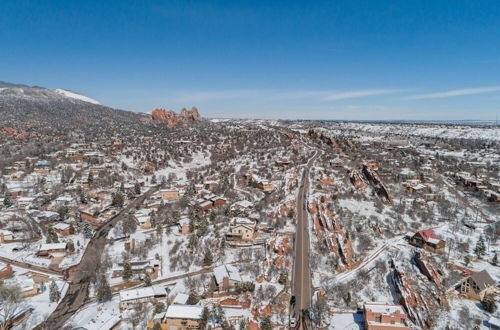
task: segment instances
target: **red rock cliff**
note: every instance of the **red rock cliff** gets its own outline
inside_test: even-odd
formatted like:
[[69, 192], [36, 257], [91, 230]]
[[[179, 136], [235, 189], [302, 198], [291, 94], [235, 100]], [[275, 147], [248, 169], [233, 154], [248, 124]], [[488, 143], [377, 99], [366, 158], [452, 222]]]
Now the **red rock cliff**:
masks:
[[162, 109], [156, 109], [152, 111], [152, 119], [155, 121], [165, 122], [169, 128], [176, 126], [179, 122], [202, 121], [198, 111], [196, 107], [192, 107], [192, 110], [182, 109], [180, 114], [175, 113], [174, 111]]

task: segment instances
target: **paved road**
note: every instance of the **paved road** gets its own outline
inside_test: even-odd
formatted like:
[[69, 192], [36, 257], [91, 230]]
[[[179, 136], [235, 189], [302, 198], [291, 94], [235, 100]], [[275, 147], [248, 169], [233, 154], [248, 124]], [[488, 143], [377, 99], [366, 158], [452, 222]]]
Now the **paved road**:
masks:
[[85, 304], [88, 299], [88, 289], [92, 278], [96, 273], [100, 263], [100, 258], [103, 252], [107, 242], [107, 235], [110, 229], [119, 221], [123, 219], [130, 210], [140, 204], [159, 188], [154, 187], [150, 189], [141, 196], [128, 205], [106, 223], [99, 227], [90, 241], [79, 264], [73, 267], [68, 270], [69, 287], [65, 295], [56, 308], [46, 321], [36, 327], [37, 330], [52, 330], [62, 328], [68, 319]]
[[302, 319], [302, 311], [310, 308], [311, 304], [311, 295], [312, 297], [309, 256], [309, 238], [308, 225], [307, 199], [307, 193], [309, 185], [309, 170], [316, 159], [319, 155], [318, 151], [308, 162], [303, 173], [301, 184], [297, 198], [297, 217], [295, 245], [295, 260], [292, 280], [293, 282], [293, 293], [297, 299], [292, 313], [295, 318], [299, 321], [296, 329], [309, 329], [307, 321]]

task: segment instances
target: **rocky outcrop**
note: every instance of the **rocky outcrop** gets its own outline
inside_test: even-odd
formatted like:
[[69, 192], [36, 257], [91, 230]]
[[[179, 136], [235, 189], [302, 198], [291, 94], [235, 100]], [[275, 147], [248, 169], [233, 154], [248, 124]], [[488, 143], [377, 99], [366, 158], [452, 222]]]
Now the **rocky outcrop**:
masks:
[[186, 123], [191, 122], [197, 122], [201, 121], [201, 117], [196, 107], [192, 107], [191, 111], [186, 109], [185, 108], [181, 110], [180, 114], [178, 114], [172, 110], [158, 109], [153, 110], [151, 114], [154, 121], [158, 121], [166, 123], [167, 127], [171, 128], [176, 126], [180, 122]]

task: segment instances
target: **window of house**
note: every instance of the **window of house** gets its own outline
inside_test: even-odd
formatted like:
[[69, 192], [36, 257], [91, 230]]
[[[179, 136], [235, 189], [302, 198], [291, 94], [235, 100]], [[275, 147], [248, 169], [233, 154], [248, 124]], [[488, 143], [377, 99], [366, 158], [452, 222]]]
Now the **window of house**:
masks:
[[382, 319], [381, 316], [377, 316], [376, 318], [375, 316], [375, 321], [381, 323]]

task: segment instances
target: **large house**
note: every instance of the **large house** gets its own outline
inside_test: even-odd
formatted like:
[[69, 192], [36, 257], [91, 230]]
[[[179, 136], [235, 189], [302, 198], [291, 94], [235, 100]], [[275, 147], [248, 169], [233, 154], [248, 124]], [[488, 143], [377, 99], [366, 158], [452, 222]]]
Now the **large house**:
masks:
[[234, 265], [226, 264], [228, 265], [223, 265], [213, 268], [214, 280], [214, 284], [215, 288], [219, 291], [227, 291], [235, 288], [237, 284], [242, 282], [242, 280], [238, 269]]
[[254, 239], [255, 229], [255, 222], [249, 219], [245, 218], [236, 218], [231, 226], [229, 230], [226, 234], [227, 240], [244, 240], [246, 241]]
[[422, 230], [414, 234], [413, 236], [409, 237], [409, 243], [417, 247], [422, 248], [431, 252], [440, 253], [444, 253], [445, 247], [445, 241], [439, 239], [432, 229], [428, 229], [426, 230]]
[[165, 288], [156, 286], [151, 286], [149, 287], [142, 287], [134, 289], [124, 291], [120, 291], [120, 309], [127, 309], [136, 306], [137, 304], [149, 302], [154, 303], [158, 302], [162, 299], [164, 299], [167, 295]]
[[161, 329], [170, 330], [179, 330], [198, 329], [200, 328], [199, 323], [202, 317], [203, 307], [197, 305], [193, 305], [173, 304], [168, 307], [166, 312], [159, 314], [155, 317], [153, 321], [148, 322], [148, 329], [153, 329], [155, 324], [160, 324]]
[[410, 330], [407, 316], [404, 311], [402, 306], [382, 303], [364, 303], [364, 309], [363, 320], [364, 322], [365, 330]]
[[460, 286], [460, 290], [461, 294], [462, 294], [470, 299], [482, 300], [485, 294], [493, 291], [496, 285], [495, 281], [485, 269], [481, 271], [473, 274], [463, 280]]
[[37, 253], [38, 258], [39, 257], [43, 257], [64, 256], [66, 253], [67, 247], [67, 243], [63, 242], [64, 243], [55, 243], [41, 244]]
[[180, 195], [179, 190], [171, 189], [162, 189], [161, 191], [160, 189], [161, 198], [164, 200], [166, 200], [170, 201], [179, 199]]

